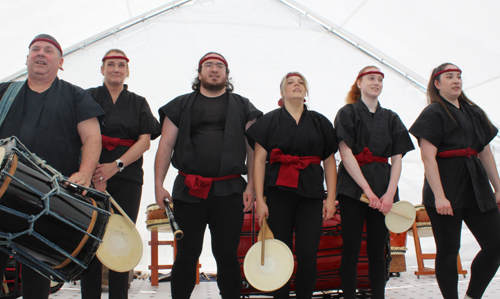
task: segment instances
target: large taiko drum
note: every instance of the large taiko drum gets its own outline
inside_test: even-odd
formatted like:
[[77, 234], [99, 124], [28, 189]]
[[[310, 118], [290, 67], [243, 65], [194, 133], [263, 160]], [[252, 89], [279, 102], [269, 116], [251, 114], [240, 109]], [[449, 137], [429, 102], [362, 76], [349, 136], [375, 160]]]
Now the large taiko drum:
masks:
[[147, 217], [146, 224], [148, 231], [168, 232], [172, 231], [169, 221], [168, 217], [166, 217], [165, 213], [165, 209], [161, 209], [156, 202], [147, 206], [147, 212], [146, 210]]
[[14, 138], [0, 140], [0, 147], [0, 249], [53, 281], [70, 281], [75, 279], [88, 265], [94, 256], [102, 240], [107, 224], [109, 216], [109, 198], [102, 193], [89, 191], [86, 197], [75, 186], [67, 185], [54, 176], [49, 175], [49, 166], [37, 166], [32, 160], [34, 155]]
[[[315, 291], [333, 290], [342, 290], [339, 271], [342, 253], [341, 219], [338, 209], [337, 212], [331, 220], [323, 221], [322, 231], [317, 256], [317, 282], [315, 287]], [[240, 262], [242, 276], [244, 280], [244, 285], [242, 289], [242, 295], [263, 294], [263, 292], [255, 289], [247, 282], [243, 268], [244, 259], [247, 252], [253, 244], [257, 242], [257, 238], [260, 228], [256, 216], [253, 212], [245, 214], [243, 227], [238, 248], [238, 258]], [[368, 258], [366, 248], [366, 230], [364, 227], [363, 231], [361, 248], [357, 271], [358, 275], [357, 289], [371, 289], [368, 276]], [[291, 279], [291, 291], [295, 291], [296, 258], [295, 260], [294, 270]], [[386, 254], [387, 267], [389, 267], [390, 254]], [[387, 275], [389, 275], [389, 268], [387, 268]]]
[[[416, 221], [415, 219], [417, 229], [418, 231], [418, 235], [420, 238], [423, 237], [433, 237], [433, 234], [430, 220], [424, 205], [420, 204], [421, 205], [415, 205], [416, 215]], [[411, 229], [407, 231], [410, 236], [413, 236], [413, 230]]]

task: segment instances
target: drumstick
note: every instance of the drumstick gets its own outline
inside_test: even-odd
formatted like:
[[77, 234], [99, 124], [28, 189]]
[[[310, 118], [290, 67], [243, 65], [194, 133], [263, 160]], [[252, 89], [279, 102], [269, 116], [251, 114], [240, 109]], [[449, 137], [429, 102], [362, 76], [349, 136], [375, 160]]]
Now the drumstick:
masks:
[[121, 213], [124, 218], [128, 219], [128, 220], [135, 228], [135, 224], [129, 217], [125, 212], [113, 198], [106, 190], [105, 192], [110, 198], [111, 203], [114, 205], [117, 210]]
[[173, 211], [169, 203], [165, 201], [164, 203], [166, 208], [165, 213], [164, 211], [165, 216], [169, 219], [169, 222], [171, 226], [175, 240], [179, 240], [183, 238], [183, 231], [179, 229], [179, 227], [175, 219]]
[[[411, 219], [413, 218], [407, 215], [402, 214], [395, 211], [391, 211], [388, 213], [392, 213], [396, 215], [404, 218], [409, 220], [413, 220]], [[362, 194], [360, 198], [361, 201], [366, 203], [369, 204], [369, 198], [364, 194]], [[385, 215], [387, 215], [387, 213], [382, 213]]]
[[265, 248], [266, 232], [267, 222], [265, 217], [263, 217], [262, 224], [262, 229], [261, 227], [262, 233], [263, 238], [262, 236], [261, 257], [261, 263], [262, 267], [264, 265], [265, 257]]

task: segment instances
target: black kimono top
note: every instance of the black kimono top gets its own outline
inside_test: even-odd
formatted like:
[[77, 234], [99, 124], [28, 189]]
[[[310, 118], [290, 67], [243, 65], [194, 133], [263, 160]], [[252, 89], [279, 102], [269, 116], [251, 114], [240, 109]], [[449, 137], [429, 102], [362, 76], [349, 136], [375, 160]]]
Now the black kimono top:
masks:
[[[480, 153], [498, 133], [498, 129], [489, 123], [483, 112], [467, 103], [460, 100], [460, 109], [443, 99], [443, 101], [451, 114], [453, 119], [441, 104], [433, 103], [425, 108], [411, 127], [410, 131], [417, 139], [424, 138], [436, 147], [439, 152], [451, 150], [470, 148]], [[483, 165], [478, 157], [473, 155], [469, 158], [465, 157], [441, 158], [436, 156], [442, 186], [446, 197], [450, 202], [453, 209], [473, 207], [477, 204], [482, 212], [497, 208], [495, 197]], [[423, 189], [423, 205], [435, 207], [434, 195], [426, 178]]]
[[[388, 158], [395, 155], [402, 154], [403, 156], [408, 152], [414, 149], [413, 143], [405, 126], [397, 114], [389, 109], [382, 108], [379, 102], [375, 113], [371, 113], [368, 108], [360, 98], [355, 104], [348, 104], [339, 110], [334, 122], [339, 144], [342, 140], [352, 150], [353, 156], [361, 153], [366, 146], [374, 156]], [[389, 185], [391, 169], [391, 165], [387, 163], [381, 163], [375, 162], [364, 165], [360, 167], [362, 173], [372, 190], [379, 198], [385, 194]], [[359, 200], [363, 191], [349, 174], [342, 162], [339, 166], [337, 181], [337, 195], [342, 194], [350, 197]], [[394, 202], [399, 201], [398, 191], [395, 192]]]
[[[156, 139], [161, 133], [161, 127], [158, 121], [153, 115], [146, 99], [132, 92], [128, 91], [128, 86], [124, 84], [124, 88], [114, 105], [107, 87], [103, 85], [95, 88], [91, 88], [87, 90], [94, 99], [104, 110], [106, 114], [99, 119], [101, 134], [110, 137], [124, 139], [132, 139], [137, 141], [140, 135], [147, 134], [151, 134], [151, 140]], [[114, 176], [143, 184], [143, 156], [129, 165], [122, 172], [118, 172]], [[128, 146], [119, 145], [111, 151], [103, 147], [99, 161], [101, 163], [110, 163], [121, 157], [126, 152], [131, 148]]]
[[[216, 177], [226, 176], [233, 174], [247, 174], [246, 159], [246, 148], [245, 129], [248, 122], [261, 116], [262, 112], [256, 108], [248, 99], [234, 93], [229, 92], [227, 113], [219, 172]], [[195, 156], [191, 139], [191, 119], [192, 107], [199, 91], [194, 92], [177, 97], [159, 109], [160, 122], [162, 123], [167, 116], [178, 129], [178, 135], [171, 161], [172, 165], [181, 172], [193, 175], [203, 175], [200, 171], [199, 163], [204, 163], [204, 161], [198, 161]], [[212, 186], [215, 196], [226, 196], [236, 193], [244, 193], [246, 186], [246, 181], [241, 178], [213, 182]], [[200, 201], [200, 198], [189, 195], [189, 189], [184, 183], [185, 177], [179, 174], [174, 183], [172, 194], [173, 198], [187, 202], [195, 203]]]
[[[26, 145], [28, 149], [64, 175], [69, 177], [74, 173], [79, 171], [79, 160], [82, 144], [77, 128], [78, 123], [105, 114], [86, 91], [79, 87], [60, 79], [56, 78], [49, 89], [35, 96], [39, 98], [36, 103], [31, 103], [26, 94], [33, 93], [25, 83], [16, 97], [0, 129], [0, 139], [6, 138], [16, 135], [22, 143]], [[6, 91], [10, 83], [1, 83], [0, 88], [0, 99]]]
[[299, 171], [299, 179], [297, 188], [282, 186], [276, 186], [279, 171], [282, 164], [278, 162], [273, 164], [269, 163], [271, 153], [273, 149], [280, 149], [285, 155], [289, 155], [302, 157], [309, 156], [320, 156], [322, 161], [326, 159], [337, 151], [336, 134], [331, 122], [323, 115], [317, 112], [308, 110], [304, 104], [304, 110], [298, 124], [296, 121], [284, 107], [273, 110], [266, 114], [247, 130], [247, 135], [250, 145], [254, 148], [256, 142], [260, 144], [267, 152], [266, 165], [266, 170], [264, 184], [264, 189], [271, 187], [277, 187], [280, 189], [290, 191], [305, 197], [312, 198], [324, 198], [325, 192], [323, 167], [319, 164], [309, 164], [306, 168]]

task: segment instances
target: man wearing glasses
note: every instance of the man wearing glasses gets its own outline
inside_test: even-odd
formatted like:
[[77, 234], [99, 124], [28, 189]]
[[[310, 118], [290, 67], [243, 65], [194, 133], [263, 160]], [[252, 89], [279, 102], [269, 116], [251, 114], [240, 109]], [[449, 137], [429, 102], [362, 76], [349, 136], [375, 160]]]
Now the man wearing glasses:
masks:
[[[222, 298], [240, 298], [241, 275], [237, 252], [243, 221], [243, 213], [252, 209], [254, 200], [253, 175], [253, 165], [254, 153], [246, 141], [245, 130], [263, 114], [247, 99], [233, 92], [233, 86], [230, 82], [228, 64], [224, 56], [210, 51], [199, 60], [198, 73], [192, 85], [193, 92], [176, 98], [159, 109], [162, 133], [155, 161], [155, 185], [156, 201], [160, 207], [165, 207], [164, 199], [174, 203], [175, 217], [180, 228], [184, 233], [184, 238], [177, 242], [177, 253], [171, 276], [171, 290], [173, 299], [188, 299], [195, 285], [197, 261], [201, 253], [205, 229], [208, 223], [211, 232], [212, 250], [217, 263], [217, 281]], [[178, 172], [171, 194], [162, 186], [171, 162]], [[243, 179], [242, 174], [248, 174], [248, 183]]]

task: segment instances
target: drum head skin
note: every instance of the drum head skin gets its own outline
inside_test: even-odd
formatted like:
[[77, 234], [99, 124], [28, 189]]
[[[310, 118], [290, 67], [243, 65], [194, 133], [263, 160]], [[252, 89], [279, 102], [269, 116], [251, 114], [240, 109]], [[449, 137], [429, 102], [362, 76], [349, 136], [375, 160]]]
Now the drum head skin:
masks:
[[127, 272], [133, 269], [140, 261], [143, 253], [142, 240], [140, 235], [133, 224], [122, 216], [117, 214], [112, 214], [109, 219], [103, 239], [102, 243], [97, 250], [96, 255], [103, 265], [116, 272]]
[[261, 241], [254, 244], [248, 251], [245, 257], [243, 266], [245, 276], [249, 283], [256, 289], [266, 292], [277, 290], [287, 283], [293, 273], [294, 263], [294, 259], [292, 253], [286, 244], [281, 241], [274, 239], [267, 239], [265, 245], [265, 261], [263, 267], [261, 264]]
[[[388, 229], [392, 232], [397, 233], [401, 233], [406, 231], [411, 228], [415, 220], [416, 216], [415, 210], [414, 206], [410, 203], [406, 201], [400, 201], [392, 205], [391, 211], [385, 217], [385, 222]], [[405, 217], [399, 216], [404, 215], [411, 219], [408, 219]], [[396, 214], [392, 212], [395, 212], [400, 215], [396, 215]]]

